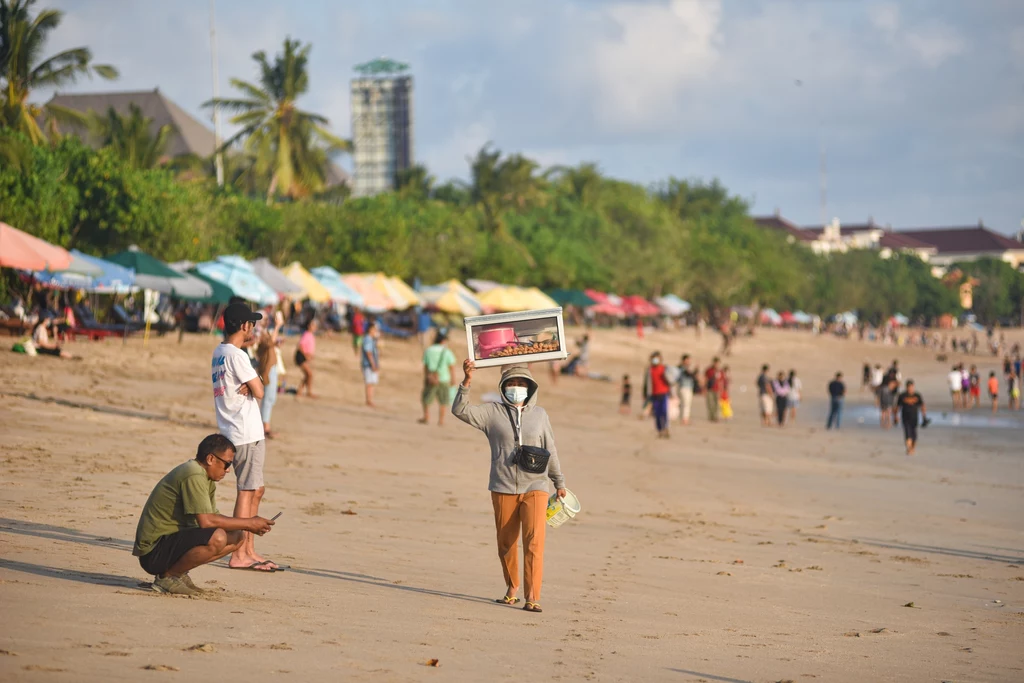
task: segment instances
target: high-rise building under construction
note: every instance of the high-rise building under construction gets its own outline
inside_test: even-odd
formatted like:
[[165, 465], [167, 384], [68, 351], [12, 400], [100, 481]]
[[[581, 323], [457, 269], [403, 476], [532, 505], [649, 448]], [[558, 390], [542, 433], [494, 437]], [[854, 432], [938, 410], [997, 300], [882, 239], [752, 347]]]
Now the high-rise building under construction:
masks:
[[383, 58], [355, 67], [359, 75], [351, 81], [351, 105], [354, 171], [353, 197], [369, 196], [394, 189], [398, 173], [413, 166], [413, 118], [412, 103], [413, 79], [407, 74], [409, 66]]

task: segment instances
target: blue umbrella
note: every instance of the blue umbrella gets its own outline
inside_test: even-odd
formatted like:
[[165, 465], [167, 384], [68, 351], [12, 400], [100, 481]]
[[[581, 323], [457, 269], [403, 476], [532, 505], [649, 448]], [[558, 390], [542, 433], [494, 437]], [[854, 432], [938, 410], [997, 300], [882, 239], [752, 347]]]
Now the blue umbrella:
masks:
[[35, 273], [35, 278], [42, 283], [56, 287], [81, 289], [90, 293], [111, 294], [127, 294], [135, 290], [135, 274], [134, 270], [103, 259], [87, 255], [77, 250], [71, 250], [72, 255], [91, 268], [95, 275], [83, 275], [69, 271], [53, 273], [46, 271]]
[[309, 272], [330, 292], [333, 300], [346, 303], [358, 307], [364, 307], [363, 297], [343, 280], [341, 274], [330, 266], [321, 266], [313, 269]]
[[196, 271], [213, 281], [222, 284], [232, 291], [234, 295], [248, 301], [254, 302], [261, 306], [275, 304], [278, 300], [278, 293], [254, 273], [250, 264], [239, 256], [222, 256], [211, 262], [200, 263], [195, 266]]

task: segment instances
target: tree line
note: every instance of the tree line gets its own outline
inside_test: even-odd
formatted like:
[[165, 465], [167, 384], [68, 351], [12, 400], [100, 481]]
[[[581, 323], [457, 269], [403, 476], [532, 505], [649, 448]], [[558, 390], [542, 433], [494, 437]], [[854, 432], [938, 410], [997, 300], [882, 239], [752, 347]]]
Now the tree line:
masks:
[[[279, 55], [254, 54], [258, 80], [231, 79], [238, 96], [206, 103], [226, 108], [240, 131], [224, 145], [227, 184], [217, 187], [212, 159], [167, 158], [164, 152], [171, 130], [157, 128], [137, 110], [81, 113], [32, 105], [29, 98], [32, 88], [62, 85], [89, 74], [116, 78], [114, 67], [93, 65], [86, 47], [41, 59], [45, 35], [59, 24], [61, 13], [46, 9], [32, 17], [33, 0], [0, 0], [0, 219], [59, 245], [102, 256], [135, 244], [162, 259], [202, 261], [225, 253], [267, 257], [280, 265], [297, 259], [308, 266], [328, 264], [343, 272], [378, 271], [428, 283], [473, 277], [541, 287], [587, 288], [648, 296], [673, 292], [691, 301], [697, 309], [712, 312], [737, 304], [828, 314], [851, 309], [876, 322], [898, 312], [923, 321], [960, 310], [956, 289], [932, 277], [929, 266], [911, 254], [882, 259], [872, 250], [820, 256], [751, 221], [747, 204], [716, 182], [670, 178], [650, 187], [608, 177], [594, 164], [545, 168], [521, 154], [505, 154], [488, 144], [469, 160], [468, 181], [437, 181], [423, 165], [399, 173], [395, 191], [368, 198], [349, 199], [344, 188], [326, 188], [326, 163], [351, 145], [329, 131], [327, 118], [301, 108], [298, 101], [309, 90], [308, 45], [288, 39]], [[987, 320], [1010, 317], [1020, 310], [1024, 277], [1005, 264], [985, 261], [960, 265], [965, 277], [976, 276], [975, 310]], [[61, 121], [86, 127], [91, 145], [61, 132]]]

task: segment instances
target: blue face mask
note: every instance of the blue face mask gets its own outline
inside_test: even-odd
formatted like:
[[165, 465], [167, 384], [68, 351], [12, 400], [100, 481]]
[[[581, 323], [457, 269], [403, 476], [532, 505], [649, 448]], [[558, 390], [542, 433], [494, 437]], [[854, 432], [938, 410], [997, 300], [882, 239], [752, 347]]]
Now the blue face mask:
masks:
[[504, 396], [511, 404], [520, 404], [526, 401], [528, 394], [528, 390], [526, 387], [508, 386], [504, 390]]

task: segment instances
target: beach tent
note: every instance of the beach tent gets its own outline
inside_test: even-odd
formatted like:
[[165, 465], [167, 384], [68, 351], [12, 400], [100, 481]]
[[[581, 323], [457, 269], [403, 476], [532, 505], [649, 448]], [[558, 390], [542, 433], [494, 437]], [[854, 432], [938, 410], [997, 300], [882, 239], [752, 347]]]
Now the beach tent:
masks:
[[640, 317], [651, 317], [660, 315], [661, 311], [659, 307], [643, 298], [635, 295], [627, 296], [622, 299], [622, 306], [628, 314]]
[[225, 286], [232, 291], [234, 295], [244, 300], [253, 302], [261, 306], [271, 305], [277, 302], [279, 298], [277, 292], [256, 275], [249, 263], [244, 259], [238, 256], [222, 256], [213, 261], [196, 264], [194, 270], [209, 280], [217, 282]]
[[674, 294], [668, 294], [664, 296], [655, 298], [654, 302], [659, 308], [662, 314], [672, 317], [680, 316], [691, 310], [691, 304]]
[[293, 297], [302, 292], [302, 288], [291, 280], [281, 271], [277, 268], [266, 258], [259, 258], [250, 262], [253, 272], [282, 297]]
[[586, 293], [581, 290], [575, 289], [551, 289], [546, 292], [550, 298], [562, 306], [575, 306], [579, 308], [586, 308], [596, 305], [598, 302], [589, 297]]
[[41, 283], [55, 287], [81, 289], [90, 293], [109, 294], [127, 294], [137, 289], [134, 285], [135, 275], [133, 271], [118, 264], [85, 254], [76, 250], [70, 251], [74, 258], [87, 264], [96, 270], [98, 274], [89, 276], [70, 271], [58, 272], [42, 271], [34, 273], [34, 278]]
[[308, 271], [298, 261], [294, 261], [281, 272], [301, 290], [293, 297], [299, 299], [308, 299], [317, 303], [326, 303], [332, 299], [330, 291], [326, 288]]
[[330, 298], [336, 302], [361, 307], [365, 306], [365, 298], [362, 292], [356, 289], [337, 271], [329, 266], [322, 266], [311, 269], [311, 274], [330, 294]]
[[46, 271], [57, 272], [66, 270], [72, 264], [72, 255], [66, 250], [15, 228], [0, 221], [0, 267], [5, 267], [31, 271]]
[[476, 296], [458, 281], [453, 279], [439, 285], [421, 287], [417, 293], [420, 299], [425, 307], [447, 313], [465, 317], [478, 315], [482, 314], [483, 308]]

